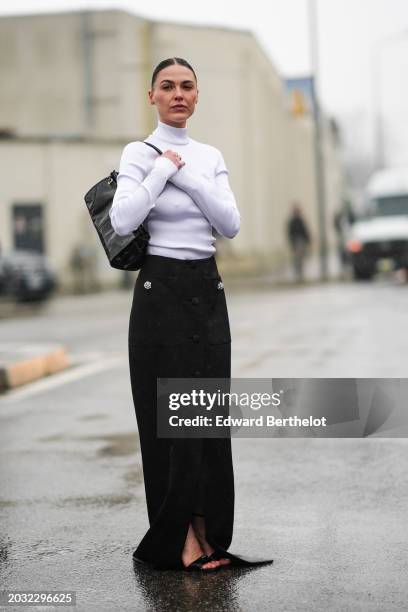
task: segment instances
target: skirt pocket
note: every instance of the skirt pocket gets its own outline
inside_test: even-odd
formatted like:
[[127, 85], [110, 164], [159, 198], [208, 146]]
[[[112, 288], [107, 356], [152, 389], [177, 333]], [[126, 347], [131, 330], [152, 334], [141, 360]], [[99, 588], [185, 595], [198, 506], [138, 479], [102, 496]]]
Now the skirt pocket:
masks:
[[136, 281], [134, 292], [129, 324], [129, 345], [140, 346], [171, 346], [190, 342], [186, 329], [186, 323], [181, 302], [174, 288], [175, 279], [167, 277], [146, 277], [140, 274]]

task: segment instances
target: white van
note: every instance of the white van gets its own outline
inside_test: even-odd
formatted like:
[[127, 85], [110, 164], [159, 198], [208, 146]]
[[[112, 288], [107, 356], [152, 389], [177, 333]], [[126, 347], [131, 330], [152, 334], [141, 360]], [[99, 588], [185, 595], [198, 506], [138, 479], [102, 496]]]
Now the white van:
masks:
[[378, 269], [378, 265], [382, 263], [389, 264], [395, 268], [408, 268], [408, 167], [396, 167], [377, 171], [370, 178], [365, 189], [363, 213], [358, 221], [351, 226], [347, 244], [347, 248], [355, 279], [371, 279]]

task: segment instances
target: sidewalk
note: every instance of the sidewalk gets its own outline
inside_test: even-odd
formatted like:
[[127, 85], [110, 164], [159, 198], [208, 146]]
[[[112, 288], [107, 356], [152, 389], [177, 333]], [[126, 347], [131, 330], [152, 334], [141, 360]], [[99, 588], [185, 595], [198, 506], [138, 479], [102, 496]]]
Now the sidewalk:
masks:
[[[266, 273], [249, 276], [244, 276], [228, 277], [228, 286], [232, 288], [239, 287], [250, 287], [291, 286], [298, 286], [318, 283], [322, 282], [320, 274], [320, 262], [318, 254], [314, 254], [307, 259], [304, 268], [304, 279], [302, 283], [297, 282], [295, 278], [292, 266], [288, 265], [280, 269], [276, 269]], [[327, 264], [327, 281], [332, 282], [344, 279], [346, 273], [342, 270], [337, 253], [329, 253]]]

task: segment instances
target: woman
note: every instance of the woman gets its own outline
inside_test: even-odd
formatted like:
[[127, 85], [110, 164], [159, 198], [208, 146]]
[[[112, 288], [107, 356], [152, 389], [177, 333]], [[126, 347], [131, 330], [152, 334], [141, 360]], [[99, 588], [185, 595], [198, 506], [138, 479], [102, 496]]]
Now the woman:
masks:
[[149, 99], [158, 111], [158, 126], [146, 140], [163, 154], [142, 142], [132, 142], [124, 148], [120, 164], [117, 189], [110, 213], [113, 229], [120, 235], [128, 235], [143, 222], [147, 222], [150, 238], [145, 261], [136, 281], [129, 325], [129, 361], [132, 392], [139, 431], [148, 515], [150, 527], [133, 554], [135, 561], [147, 562], [157, 568], [174, 568], [206, 572], [237, 564], [248, 564], [245, 560], [226, 551], [232, 539], [234, 506], [234, 482], [230, 438], [157, 438], [157, 378], [230, 378], [231, 340], [227, 308], [222, 281], [214, 258], [215, 244], [212, 228], [231, 239], [240, 231], [240, 216], [228, 179], [228, 173], [222, 154], [215, 148], [188, 138], [186, 122], [194, 112], [198, 99], [197, 79], [193, 68], [182, 58], [171, 58], [160, 62], [153, 72]]

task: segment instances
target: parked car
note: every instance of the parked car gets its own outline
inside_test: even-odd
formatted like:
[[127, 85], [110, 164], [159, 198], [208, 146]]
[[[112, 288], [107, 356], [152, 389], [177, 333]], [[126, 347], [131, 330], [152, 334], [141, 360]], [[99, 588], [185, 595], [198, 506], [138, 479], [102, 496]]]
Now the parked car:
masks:
[[408, 268], [408, 168], [398, 167], [385, 169], [375, 172], [371, 177], [366, 187], [364, 199], [364, 209], [360, 219], [351, 226], [347, 242], [347, 248], [355, 279], [371, 279], [378, 269], [380, 263], [388, 264], [395, 269]]
[[10, 297], [19, 301], [38, 301], [47, 299], [58, 286], [56, 272], [46, 256], [33, 251], [16, 250], [4, 255], [0, 255], [0, 296]]

